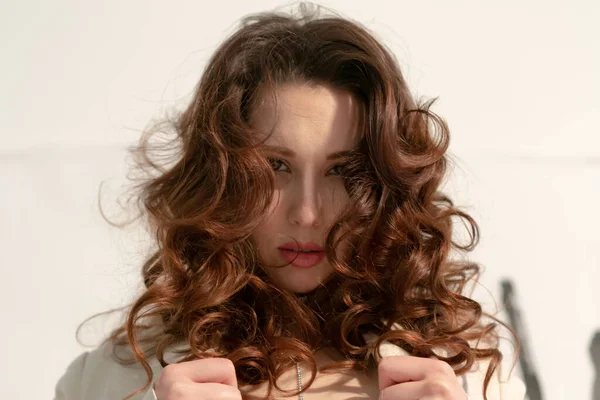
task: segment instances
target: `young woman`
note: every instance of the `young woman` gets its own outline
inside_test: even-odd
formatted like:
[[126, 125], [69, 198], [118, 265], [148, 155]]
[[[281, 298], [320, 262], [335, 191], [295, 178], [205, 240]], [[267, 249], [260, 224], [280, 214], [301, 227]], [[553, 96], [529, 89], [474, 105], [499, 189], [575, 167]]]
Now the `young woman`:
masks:
[[[524, 385], [519, 379], [501, 374], [497, 319], [482, 312], [481, 306], [464, 294], [467, 283], [478, 275], [477, 265], [450, 259], [450, 250], [471, 251], [478, 241], [478, 224], [437, 190], [445, 176], [449, 135], [446, 123], [429, 110], [431, 103], [418, 104], [412, 97], [395, 58], [366, 29], [348, 19], [311, 12], [301, 7], [302, 14], [265, 13], [245, 18], [241, 28], [220, 46], [209, 62], [188, 108], [174, 122], [176, 151], [165, 168], [152, 159], [174, 149], [169, 145], [150, 145], [151, 133], [141, 138], [139, 165], [157, 170], [140, 187], [140, 199], [157, 240], [157, 250], [143, 266], [145, 292], [129, 307], [126, 321], [97, 349], [76, 358], [56, 386], [57, 400], [134, 398], [166, 400], [251, 399], [366, 399], [407, 400], [524, 399]], [[462, 245], [452, 240], [452, 217], [462, 218], [470, 228], [470, 243]]]

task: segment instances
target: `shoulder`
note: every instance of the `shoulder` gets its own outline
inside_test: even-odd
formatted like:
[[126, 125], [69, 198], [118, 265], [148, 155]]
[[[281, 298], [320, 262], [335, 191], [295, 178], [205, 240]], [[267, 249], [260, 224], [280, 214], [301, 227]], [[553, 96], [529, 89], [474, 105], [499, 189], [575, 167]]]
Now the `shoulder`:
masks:
[[75, 358], [68, 366], [56, 384], [55, 389], [55, 400], [66, 400], [70, 399], [81, 398], [81, 386], [80, 384], [83, 371], [84, 370], [89, 352], [84, 352]]
[[[131, 393], [143, 387], [147, 381], [147, 374], [140, 364], [124, 365], [117, 362], [112, 356], [114, 346], [110, 343], [105, 343], [93, 350], [82, 353], [71, 362], [55, 386], [55, 400], [72, 400], [85, 398], [91, 400], [123, 399]], [[154, 398], [150, 388], [130, 398], [134, 400], [149, 400]], [[153, 372], [153, 381], [161, 368], [157, 360], [153, 359], [149, 361]]]

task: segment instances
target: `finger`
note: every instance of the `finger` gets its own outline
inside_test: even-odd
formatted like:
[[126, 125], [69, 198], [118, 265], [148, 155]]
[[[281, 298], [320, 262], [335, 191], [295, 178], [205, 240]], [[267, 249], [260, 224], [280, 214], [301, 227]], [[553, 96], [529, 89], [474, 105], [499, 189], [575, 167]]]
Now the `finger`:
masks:
[[380, 391], [379, 400], [410, 400], [419, 399], [422, 397], [423, 381], [419, 381], [415, 382], [407, 382], [400, 384], [396, 384], [389, 386], [384, 389]]
[[455, 376], [454, 370], [448, 363], [434, 359], [409, 356], [390, 356], [382, 359], [378, 366], [378, 378], [380, 391], [394, 384], [412, 381], [420, 381], [433, 376], [438, 375]]
[[182, 399], [209, 400], [242, 400], [241, 392], [238, 389], [231, 386], [218, 383], [199, 383], [183, 382], [179, 381], [171, 385], [166, 391], [156, 392], [157, 399], [165, 399], [169, 398]]
[[410, 400], [419, 399], [419, 400], [431, 398], [433, 399], [446, 398], [452, 394], [455, 389], [451, 383], [443, 379], [435, 379], [431, 380], [426, 380], [402, 383], [393, 385], [381, 390], [379, 400]]
[[179, 377], [183, 376], [193, 382], [202, 383], [207, 382], [220, 383], [237, 388], [237, 379], [234, 365], [231, 360], [224, 358], [206, 358], [169, 365], [161, 372], [167, 376], [172, 375]]
[[198, 389], [197, 393], [192, 398], [199, 400], [242, 400], [242, 396], [240, 390], [236, 387], [231, 386], [217, 383], [204, 383], [206, 384], [197, 385]]

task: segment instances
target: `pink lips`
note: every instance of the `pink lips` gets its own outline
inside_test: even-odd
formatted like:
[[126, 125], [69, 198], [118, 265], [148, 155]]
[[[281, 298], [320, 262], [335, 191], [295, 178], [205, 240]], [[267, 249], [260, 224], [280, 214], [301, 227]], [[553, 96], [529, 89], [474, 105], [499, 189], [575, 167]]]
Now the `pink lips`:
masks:
[[320, 246], [314, 243], [289, 242], [279, 247], [280, 252], [285, 259], [294, 266], [301, 268], [310, 268], [321, 262], [325, 255], [324, 249]]

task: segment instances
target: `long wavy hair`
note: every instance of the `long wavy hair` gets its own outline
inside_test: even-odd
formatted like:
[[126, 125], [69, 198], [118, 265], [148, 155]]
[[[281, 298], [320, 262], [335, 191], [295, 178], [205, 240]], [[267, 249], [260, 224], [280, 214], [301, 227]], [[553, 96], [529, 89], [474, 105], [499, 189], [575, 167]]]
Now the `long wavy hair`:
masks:
[[[449, 257], [452, 250], [462, 253], [473, 250], [479, 239], [479, 228], [473, 218], [454, 205], [439, 189], [447, 172], [449, 132], [446, 122], [430, 110], [433, 101], [417, 102], [412, 96], [395, 57], [362, 25], [339, 15], [301, 4], [297, 13], [271, 12], [245, 16], [238, 30], [220, 45], [209, 61], [186, 109], [144, 133], [131, 154], [146, 177], [135, 186], [138, 203], [156, 241], [156, 247], [142, 267], [144, 290], [127, 308], [126, 317], [106, 340], [130, 350], [130, 357], [116, 357], [121, 364], [141, 363], [149, 378], [145, 386], [125, 398], [147, 389], [153, 380], [149, 359], [155, 357], [165, 366], [165, 349], [180, 342], [188, 345], [180, 361], [216, 356], [232, 360], [240, 386], [267, 382], [269, 396], [283, 371], [302, 360], [310, 365], [314, 376], [303, 388], [310, 388], [317, 370], [313, 351], [328, 345], [343, 353], [345, 361], [329, 365], [321, 372], [354, 369], [365, 371], [374, 366], [376, 349], [384, 339], [400, 346], [415, 356], [436, 356], [453, 366], [458, 376], [467, 372], [478, 359], [489, 359], [483, 394], [503, 354], [498, 350], [500, 320], [484, 312], [480, 304], [465, 294], [469, 281], [476, 282], [481, 270], [477, 264]], [[250, 113], [259, 100], [261, 89], [290, 84], [326, 85], [349, 92], [360, 102], [363, 127], [360, 142], [343, 168], [343, 179], [351, 202], [331, 227], [324, 249], [334, 271], [331, 279], [307, 295], [285, 292], [270, 282], [250, 236], [264, 218], [274, 193], [275, 174], [259, 147], [258, 132], [250, 125]], [[470, 241], [461, 244], [453, 239], [453, 216], [465, 223]], [[169, 127], [170, 141], [152, 142], [164, 125]], [[345, 254], [335, 252], [340, 240], [350, 243]], [[373, 332], [379, 339], [367, 344], [362, 333]], [[443, 355], [434, 353], [440, 346], [449, 351]], [[245, 400], [256, 398], [242, 391]]]

